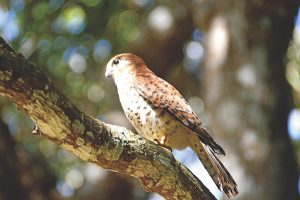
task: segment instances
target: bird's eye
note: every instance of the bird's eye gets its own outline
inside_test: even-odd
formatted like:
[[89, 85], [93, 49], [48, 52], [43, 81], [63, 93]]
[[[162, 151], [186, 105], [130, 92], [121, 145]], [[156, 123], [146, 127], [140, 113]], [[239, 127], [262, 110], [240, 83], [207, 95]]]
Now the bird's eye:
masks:
[[113, 60], [113, 64], [115, 65], [119, 64], [119, 60], [118, 59], [114, 59], [116, 60]]

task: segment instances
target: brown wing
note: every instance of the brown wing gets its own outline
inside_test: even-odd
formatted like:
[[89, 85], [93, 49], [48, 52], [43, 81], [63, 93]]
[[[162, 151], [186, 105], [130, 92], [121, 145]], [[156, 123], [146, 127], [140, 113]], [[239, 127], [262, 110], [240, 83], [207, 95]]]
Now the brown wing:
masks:
[[147, 69], [146, 74], [144, 70], [143, 73], [138, 73], [136, 77], [134, 86], [135, 86], [137, 91], [146, 99], [150, 102], [156, 107], [162, 108], [167, 112], [174, 118], [198, 134], [199, 139], [205, 144], [207, 145], [216, 153], [225, 155], [225, 152], [222, 147], [218, 145], [208, 133], [202, 125], [199, 118], [193, 111], [190, 105], [186, 101], [180, 93], [171, 85], [169, 83], [158, 77], [151, 71]]

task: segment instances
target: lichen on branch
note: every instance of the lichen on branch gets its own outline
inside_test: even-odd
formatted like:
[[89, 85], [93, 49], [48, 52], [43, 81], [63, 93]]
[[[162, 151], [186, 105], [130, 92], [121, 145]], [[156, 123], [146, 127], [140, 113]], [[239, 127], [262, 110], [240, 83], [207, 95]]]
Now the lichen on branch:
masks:
[[106, 169], [130, 175], [139, 178], [143, 187], [146, 191], [157, 192], [166, 199], [189, 199], [210, 200], [215, 198], [203, 184], [185, 167], [180, 162], [176, 161], [170, 152], [123, 127], [107, 124], [87, 115], [79, 110], [69, 99], [57, 90], [49, 78], [33, 63], [24, 58], [21, 54], [18, 54], [0, 37], [0, 94], [7, 97], [21, 109], [31, 118], [38, 128], [38, 133], [56, 143], [61, 147], [71, 152], [86, 161], [94, 163]]

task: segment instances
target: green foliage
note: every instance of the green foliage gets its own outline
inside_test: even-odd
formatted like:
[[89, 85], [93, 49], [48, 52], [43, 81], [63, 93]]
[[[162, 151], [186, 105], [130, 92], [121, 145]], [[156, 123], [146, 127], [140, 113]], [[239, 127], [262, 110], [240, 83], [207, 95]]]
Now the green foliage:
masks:
[[[104, 77], [104, 70], [106, 62], [114, 53], [122, 51], [129, 43], [137, 39], [139, 32], [139, 24], [142, 19], [137, 13], [145, 13], [150, 7], [141, 7], [129, 1], [120, 3], [115, 0], [82, 0], [72, 1], [56, 0], [44, 1], [12, 0], [0, 2], [0, 18], [5, 19], [2, 25], [0, 21], [0, 33], [14, 48], [34, 62], [48, 74], [59, 89], [63, 92], [84, 111], [94, 116], [103, 118], [108, 112], [107, 108], [112, 108], [119, 104], [111, 88], [112, 83]], [[29, 152], [34, 153], [40, 152], [48, 161], [56, 175], [58, 180], [67, 181], [66, 177], [70, 170], [79, 169], [84, 169], [83, 163], [71, 154], [58, 148], [55, 144], [30, 133], [33, 127], [31, 120], [27, 117], [12, 104], [1, 98], [1, 117], [9, 126], [9, 130], [15, 137]], [[15, 27], [8, 26], [7, 23], [15, 24]]]

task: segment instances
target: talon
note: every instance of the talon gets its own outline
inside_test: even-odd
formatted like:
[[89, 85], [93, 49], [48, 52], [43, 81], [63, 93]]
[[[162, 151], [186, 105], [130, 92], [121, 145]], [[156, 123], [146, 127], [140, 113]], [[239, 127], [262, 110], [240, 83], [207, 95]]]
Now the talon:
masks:
[[159, 144], [160, 144], [158, 140], [159, 139], [154, 139], [154, 143]]
[[166, 145], [165, 143], [167, 138], [164, 136], [159, 139], [161, 140], [155, 139], [154, 138], [154, 142], [159, 145], [167, 149], [172, 152], [172, 148]]
[[160, 139], [160, 143], [161, 145], [165, 145], [166, 139], [167, 139], [166, 136], [162, 136]]

